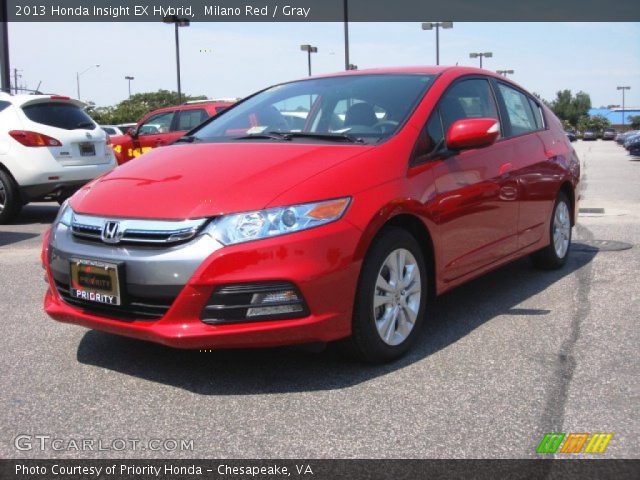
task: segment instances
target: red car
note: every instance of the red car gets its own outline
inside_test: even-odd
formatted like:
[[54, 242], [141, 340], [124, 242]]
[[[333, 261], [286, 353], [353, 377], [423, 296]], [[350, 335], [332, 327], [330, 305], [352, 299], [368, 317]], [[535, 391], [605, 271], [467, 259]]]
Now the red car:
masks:
[[112, 136], [111, 140], [118, 164], [124, 163], [143, 154], [156, 147], [168, 145], [206, 120], [218, 114], [233, 105], [234, 101], [192, 101], [178, 106], [161, 108], [153, 111], [144, 116], [137, 124], [123, 135]]
[[527, 254], [542, 268], [562, 268], [569, 253], [572, 227], [576, 218], [580, 163], [555, 114], [519, 86], [491, 72], [467, 67], [421, 67], [347, 72], [276, 85], [251, 96], [197, 128], [174, 145], [153, 151], [89, 184], [76, 193], [63, 208], [44, 241], [43, 258], [50, 287], [45, 300], [45, 311], [56, 320], [181, 348], [262, 347], [344, 339], [356, 355], [371, 362], [392, 360], [407, 351], [425, 320], [425, 305], [436, 295]]

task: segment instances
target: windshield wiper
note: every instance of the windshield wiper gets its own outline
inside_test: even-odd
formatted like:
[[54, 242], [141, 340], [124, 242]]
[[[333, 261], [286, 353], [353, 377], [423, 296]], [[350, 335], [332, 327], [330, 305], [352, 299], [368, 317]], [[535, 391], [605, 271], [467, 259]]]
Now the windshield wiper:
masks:
[[336, 134], [326, 133], [302, 132], [287, 132], [281, 134], [287, 137], [287, 139], [296, 138], [316, 138], [321, 140], [334, 141], [354, 143], [366, 143], [362, 138], [349, 135], [345, 133]]
[[272, 131], [272, 132], [261, 133], [253, 134], [249, 134], [237, 137], [233, 137], [233, 140], [244, 140], [259, 139], [282, 140], [286, 141], [290, 139], [287, 134], [283, 134], [279, 132]]
[[179, 138], [172, 143], [193, 143], [197, 141], [201, 141], [201, 139], [193, 135], [186, 135]]

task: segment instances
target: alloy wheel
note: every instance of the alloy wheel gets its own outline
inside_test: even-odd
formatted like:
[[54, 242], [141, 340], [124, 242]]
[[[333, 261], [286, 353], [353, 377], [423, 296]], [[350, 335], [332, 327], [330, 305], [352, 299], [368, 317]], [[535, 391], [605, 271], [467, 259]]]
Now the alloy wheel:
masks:
[[417, 261], [410, 251], [400, 248], [391, 252], [387, 257], [379, 270], [374, 291], [373, 312], [377, 330], [382, 340], [387, 344], [393, 346], [398, 345], [405, 341], [413, 329], [420, 309], [422, 291], [420, 270]]
[[553, 241], [556, 254], [559, 258], [564, 258], [568, 250], [570, 237], [571, 224], [569, 210], [567, 205], [564, 201], [560, 201], [557, 206], [554, 217], [553, 232]]

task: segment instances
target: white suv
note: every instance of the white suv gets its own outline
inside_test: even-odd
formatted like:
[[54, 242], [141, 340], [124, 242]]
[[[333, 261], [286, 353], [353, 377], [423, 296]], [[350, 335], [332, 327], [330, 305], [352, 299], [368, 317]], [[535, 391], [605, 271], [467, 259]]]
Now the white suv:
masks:
[[0, 92], [0, 224], [7, 223], [18, 213], [23, 205], [31, 201], [54, 200], [61, 202], [90, 180], [116, 167], [116, 161], [107, 135], [84, 111], [82, 102], [61, 96], [41, 95], [11, 95]]

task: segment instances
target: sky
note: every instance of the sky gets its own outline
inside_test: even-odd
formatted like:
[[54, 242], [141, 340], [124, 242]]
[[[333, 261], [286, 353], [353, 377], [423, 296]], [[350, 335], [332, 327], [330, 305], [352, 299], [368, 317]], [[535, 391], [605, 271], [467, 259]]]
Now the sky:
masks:
[[[512, 69], [516, 72], [510, 77], [526, 89], [550, 100], [559, 89], [582, 90], [590, 94], [594, 107], [621, 103], [621, 93], [615, 89], [619, 85], [631, 86], [626, 95], [626, 106], [640, 106], [640, 23], [454, 23], [453, 29], [440, 30], [440, 64], [445, 65], [478, 65], [478, 59], [469, 59], [469, 53], [491, 51], [494, 57], [483, 60], [487, 70]], [[10, 67], [19, 69], [19, 83], [35, 89], [41, 81], [40, 91], [76, 97], [76, 73], [98, 64], [81, 75], [81, 99], [103, 106], [116, 104], [128, 96], [126, 75], [135, 77], [131, 84], [133, 93], [169, 89], [176, 90], [176, 71], [173, 27], [162, 23], [13, 23], [9, 24]], [[200, 23], [180, 29], [182, 91], [188, 94], [219, 98], [242, 97], [275, 83], [305, 77], [307, 73], [307, 56], [300, 49], [300, 44], [311, 44], [318, 47], [318, 53], [312, 55], [313, 74], [336, 72], [345, 68], [343, 23]], [[435, 64], [435, 31], [422, 31], [420, 22], [405, 23], [350, 23], [350, 61], [360, 69], [379, 67]]]

